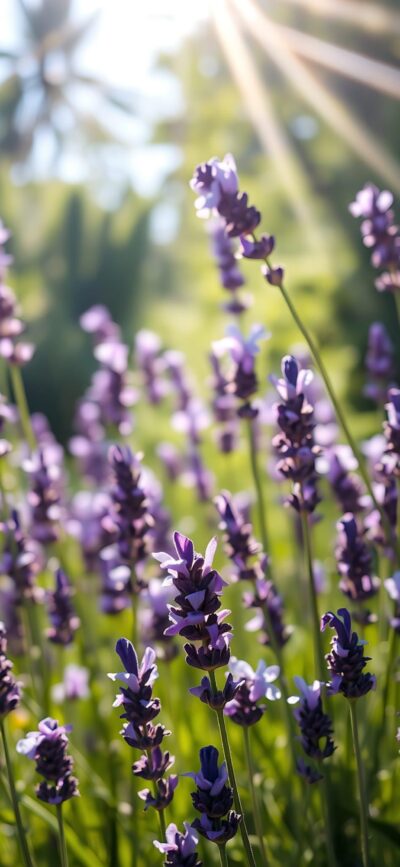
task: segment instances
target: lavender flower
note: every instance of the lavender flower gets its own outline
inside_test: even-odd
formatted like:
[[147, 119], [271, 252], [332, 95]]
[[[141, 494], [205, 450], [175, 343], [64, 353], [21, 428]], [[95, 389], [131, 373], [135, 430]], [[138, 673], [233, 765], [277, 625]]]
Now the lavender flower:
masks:
[[356, 199], [350, 206], [349, 210], [353, 216], [362, 218], [361, 231], [364, 245], [372, 251], [371, 263], [378, 270], [385, 269], [375, 282], [378, 291], [398, 291], [400, 287], [400, 235], [398, 226], [394, 222], [394, 214], [391, 208], [393, 201], [393, 195], [387, 191], [381, 191], [373, 184], [367, 183], [361, 191], [357, 193]]
[[71, 604], [71, 597], [74, 592], [66, 575], [61, 569], [58, 569], [55, 577], [55, 590], [48, 593], [49, 617], [52, 625], [47, 631], [47, 637], [51, 642], [65, 646], [73, 642], [75, 631], [79, 628], [80, 622]]
[[366, 369], [370, 379], [367, 383], [364, 389], [364, 394], [380, 406], [385, 402], [388, 384], [393, 375], [394, 361], [394, 352], [392, 343], [385, 327], [381, 322], [375, 322], [370, 326], [368, 338], [368, 349], [365, 360]]
[[63, 682], [55, 685], [52, 689], [52, 695], [54, 702], [62, 704], [65, 700], [74, 701], [78, 699], [83, 699], [89, 697], [89, 672], [87, 668], [74, 664], [70, 664], [65, 667]]
[[378, 577], [373, 574], [373, 554], [366, 544], [358, 528], [355, 517], [350, 513], [346, 513], [337, 524], [338, 536], [336, 551], [336, 557], [338, 569], [341, 579], [339, 586], [343, 593], [354, 601], [361, 602], [374, 596], [378, 591], [380, 582]]
[[[271, 637], [268, 623], [269, 620], [272, 625], [275, 641], [279, 647], [283, 647], [288, 641], [293, 630], [291, 626], [287, 626], [284, 622], [284, 616], [283, 601], [272, 580], [266, 580], [264, 573], [266, 568], [260, 568], [254, 584], [254, 590], [243, 594], [243, 601], [246, 608], [255, 608], [259, 610], [253, 619], [247, 622], [245, 629], [251, 632], [261, 630], [261, 634], [260, 639], [261, 643], [267, 646], [271, 646]], [[265, 614], [266, 608], [268, 612], [268, 622]]]
[[350, 471], [354, 469], [356, 465], [352, 456], [348, 454], [348, 450], [344, 447], [339, 446], [331, 450], [327, 455], [329, 464], [327, 477], [336, 498], [341, 507], [342, 512], [356, 514], [362, 511], [365, 507], [365, 492], [359, 477]]
[[109, 458], [115, 477], [115, 484], [111, 493], [113, 504], [113, 509], [109, 516], [103, 519], [103, 526], [115, 540], [121, 561], [132, 568], [142, 561], [147, 555], [147, 535], [153, 523], [147, 508], [146, 494], [141, 482], [141, 472], [140, 455], [133, 455], [128, 446], [114, 446], [110, 448]]
[[231, 297], [224, 307], [226, 311], [235, 315], [239, 315], [247, 308], [248, 304], [245, 299], [240, 296], [238, 290], [245, 282], [244, 278], [238, 266], [235, 254], [235, 249], [232, 240], [227, 234], [224, 220], [220, 218], [210, 223], [210, 232], [212, 243], [212, 250], [219, 272], [220, 280], [223, 288], [229, 291]]
[[62, 495], [62, 471], [57, 454], [53, 448], [41, 448], [24, 463], [24, 468], [29, 476], [31, 488], [28, 494], [28, 503], [31, 509], [31, 534], [35, 540], [44, 544], [56, 541], [59, 537], [59, 523], [62, 513], [61, 503]]
[[267, 666], [263, 660], [259, 662], [255, 672], [246, 661], [231, 657], [229, 664], [229, 668], [232, 675], [241, 681], [235, 696], [225, 707], [224, 712], [232, 721], [241, 726], [246, 727], [255, 725], [261, 718], [267, 706], [256, 703], [262, 698], [266, 698], [270, 701], [275, 701], [281, 697], [280, 689], [273, 684], [278, 677], [280, 672], [279, 666]]
[[160, 812], [171, 802], [179, 778], [175, 774], [165, 778], [165, 774], [174, 762], [174, 758], [159, 748], [165, 735], [171, 734], [160, 725], [153, 726], [152, 721], [158, 716], [161, 707], [159, 699], [152, 696], [152, 687], [159, 674], [155, 663], [156, 655], [152, 648], [147, 647], [140, 666], [136, 652], [131, 642], [126, 639], [119, 639], [116, 645], [116, 650], [126, 671], [108, 675], [111, 680], [121, 682], [120, 692], [115, 699], [113, 706], [124, 708], [120, 718], [126, 720], [121, 733], [125, 741], [132, 747], [146, 752], [138, 761], [133, 764], [132, 771], [134, 775], [154, 782], [154, 791], [147, 789], [139, 791], [138, 795], [145, 803], [145, 809], [152, 807]]
[[146, 586], [142, 589], [140, 597], [143, 607], [140, 612], [140, 629], [143, 643], [147, 643], [152, 646], [156, 646], [158, 654], [165, 660], [170, 660], [176, 655], [177, 651], [176, 645], [171, 638], [164, 634], [169, 625], [169, 618], [168, 603], [171, 602], [173, 594], [173, 588], [164, 586], [162, 581], [158, 578], [152, 578]]
[[326, 657], [328, 668], [331, 674], [331, 681], [328, 687], [328, 694], [342, 693], [350, 700], [360, 698], [376, 687], [376, 677], [368, 673], [364, 673], [363, 670], [370, 658], [364, 656], [364, 642], [359, 640], [357, 633], [352, 631], [351, 616], [347, 609], [341, 607], [336, 614], [328, 612], [321, 618], [321, 630], [324, 631], [328, 626], [336, 631], [336, 635], [331, 642], [331, 652]]
[[167, 826], [166, 833], [166, 843], [154, 841], [154, 846], [161, 852], [166, 855], [166, 859], [164, 863], [165, 867], [202, 867], [202, 862], [198, 860], [198, 855], [196, 851], [196, 847], [198, 843], [198, 837], [192, 826], [186, 822], [184, 823], [185, 831], [184, 835], [180, 832], [175, 824], [171, 823]]
[[3, 553], [0, 562], [0, 570], [1, 574], [9, 576], [14, 584], [16, 604], [21, 606], [24, 600], [39, 601], [41, 593], [36, 583], [36, 577], [43, 567], [43, 559], [40, 548], [35, 541], [26, 536], [21, 527], [18, 511], [12, 510], [12, 516], [1, 528], [4, 538]]
[[253, 418], [259, 411], [251, 404], [250, 399], [256, 392], [258, 388], [258, 382], [255, 367], [255, 359], [259, 351], [259, 341], [269, 336], [262, 325], [253, 325], [248, 340], [244, 338], [240, 330], [235, 326], [230, 326], [227, 330], [227, 337], [213, 343], [212, 347], [214, 355], [219, 359], [225, 357], [227, 366], [226, 371], [226, 383], [225, 390], [227, 394], [234, 394], [241, 403], [238, 413], [241, 417]]
[[191, 773], [185, 774], [193, 779], [197, 787], [196, 791], [191, 795], [195, 809], [202, 815], [193, 822], [193, 827], [201, 834], [209, 840], [219, 845], [223, 845], [236, 834], [241, 819], [240, 815], [231, 810], [233, 802], [233, 792], [228, 783], [228, 774], [225, 762], [218, 766], [218, 750], [211, 745], [200, 749], [201, 770], [197, 773]]
[[200, 685], [189, 689], [190, 693], [198, 697], [202, 702], [206, 704], [214, 710], [220, 710], [225, 708], [227, 704], [233, 701], [242, 683], [241, 681], [234, 681], [232, 674], [229, 674], [222, 690], [218, 689], [215, 691], [208, 676], [202, 678]]
[[176, 531], [174, 538], [177, 555], [176, 559], [162, 552], [153, 555], [160, 563], [161, 568], [167, 570], [168, 576], [165, 582], [167, 586], [173, 584], [178, 594], [175, 600], [176, 606], [169, 605], [171, 626], [166, 630], [166, 635], [181, 635], [191, 642], [185, 645], [186, 659], [189, 665], [208, 671], [227, 665], [230, 655], [229, 645], [232, 635], [230, 625], [223, 622], [225, 618], [230, 612], [226, 610], [219, 610], [221, 605], [219, 598], [225, 583], [217, 571], [211, 567], [217, 544], [215, 537], [210, 541], [204, 557], [194, 551], [193, 542]]
[[71, 730], [71, 726], [60, 726], [57, 720], [48, 717], [39, 722], [38, 731], [28, 733], [26, 737], [17, 743], [17, 752], [28, 757], [36, 762], [36, 772], [45, 778], [36, 788], [36, 794], [39, 799], [49, 804], [58, 805], [75, 796], [79, 795], [77, 779], [72, 775], [73, 761], [67, 752], [68, 742], [67, 733]]
[[295, 676], [294, 681], [301, 694], [298, 707], [294, 710], [294, 716], [301, 730], [300, 742], [305, 753], [311, 758], [319, 761], [328, 758], [333, 754], [335, 747], [332, 737], [333, 731], [332, 723], [328, 715], [323, 711], [321, 695], [321, 689], [324, 684], [316, 680], [309, 686], [301, 677]]
[[3, 247], [10, 237], [10, 233], [0, 221], [0, 355], [11, 364], [21, 366], [30, 361], [33, 356], [35, 349], [34, 344], [15, 341], [25, 330], [25, 324], [18, 316], [17, 304], [15, 296], [11, 289], [4, 284], [9, 266], [12, 262], [12, 257], [6, 253]]
[[167, 386], [164, 376], [166, 366], [165, 360], [161, 354], [161, 341], [158, 335], [151, 331], [143, 329], [137, 332], [135, 339], [135, 352], [137, 365], [142, 374], [146, 394], [150, 403], [156, 405], [160, 403], [166, 394]]
[[394, 615], [391, 617], [390, 622], [391, 627], [398, 633], [400, 633], [400, 571], [396, 571], [393, 576], [384, 581], [384, 585], [391, 599], [395, 604]]
[[390, 388], [388, 394], [389, 401], [385, 406], [387, 413], [387, 420], [384, 424], [384, 433], [387, 443], [386, 452], [392, 460], [391, 467], [395, 475], [400, 476], [400, 389], [396, 388]]
[[252, 526], [246, 515], [238, 507], [228, 491], [223, 491], [213, 499], [221, 519], [219, 527], [224, 533], [225, 552], [234, 565], [236, 577], [241, 580], [253, 580], [257, 577], [253, 564], [254, 557], [259, 554], [261, 547], [252, 534]]
[[14, 678], [11, 672], [13, 667], [12, 663], [7, 656], [7, 634], [5, 628], [4, 623], [0, 621], [0, 722], [12, 711], [19, 705], [21, 696], [20, 689], [20, 685]]
[[316, 476], [315, 461], [321, 451], [314, 441], [313, 431], [314, 427], [313, 408], [307, 397], [307, 388], [312, 379], [311, 371], [299, 368], [299, 364], [293, 356], [285, 356], [282, 361], [281, 368], [283, 374], [282, 379], [272, 378], [282, 402], [275, 405], [276, 419], [281, 432], [273, 438], [273, 445], [279, 456], [277, 467], [284, 477], [294, 481], [294, 491], [288, 502], [298, 511], [304, 510], [310, 513], [314, 511], [319, 501], [319, 497], [316, 488]]

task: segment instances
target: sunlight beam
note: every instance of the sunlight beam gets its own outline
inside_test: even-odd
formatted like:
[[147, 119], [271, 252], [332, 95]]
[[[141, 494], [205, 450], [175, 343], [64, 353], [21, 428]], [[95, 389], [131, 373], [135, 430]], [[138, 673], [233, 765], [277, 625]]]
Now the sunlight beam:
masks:
[[310, 13], [342, 21], [353, 26], [374, 34], [400, 36], [400, 14], [391, 9], [369, 2], [354, 2], [354, 0], [284, 0], [292, 4], [306, 8]]
[[228, 65], [242, 97], [244, 107], [265, 152], [273, 160], [288, 198], [296, 216], [305, 228], [313, 244], [317, 243], [320, 235], [319, 224], [308, 204], [311, 198], [309, 184], [302, 167], [283, 128], [276, 117], [270, 97], [260, 78], [250, 52], [224, 0], [217, 0], [212, 7], [212, 15], [221, 47]]
[[400, 70], [394, 67], [341, 47], [297, 30], [279, 25], [280, 34], [287, 44], [296, 54], [374, 89], [387, 94], [400, 100]]
[[396, 192], [400, 194], [400, 165], [384, 146], [381, 141], [359, 118], [307, 69], [304, 63], [295, 55], [283, 39], [278, 26], [272, 23], [253, 0], [232, 0], [238, 13], [248, 30], [264, 49], [289, 82], [312, 107], [368, 166], [374, 169]]

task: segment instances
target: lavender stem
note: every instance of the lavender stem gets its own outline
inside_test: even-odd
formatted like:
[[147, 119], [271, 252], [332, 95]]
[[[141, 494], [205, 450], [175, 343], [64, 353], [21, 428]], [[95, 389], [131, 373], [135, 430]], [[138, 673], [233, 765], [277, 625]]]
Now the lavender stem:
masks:
[[63, 818], [62, 811], [62, 803], [57, 804], [57, 817], [59, 832], [59, 841], [60, 853], [61, 867], [68, 867], [68, 857], [65, 838]]
[[226, 844], [223, 845], [218, 847], [220, 855], [221, 867], [229, 867], [228, 862], [228, 860], [226, 850]]
[[[326, 368], [316, 343], [302, 320], [295, 307], [291, 298], [284, 285], [280, 285], [279, 289], [292, 316], [296, 324], [308, 345], [312, 355], [321, 375], [339, 421], [359, 466], [359, 470], [369, 494], [374, 504], [375, 508], [379, 511], [383, 525], [387, 534], [388, 539], [393, 540], [393, 533], [386, 514], [381, 504], [378, 502], [372, 487], [365, 465], [364, 458], [348, 426], [346, 419], [336, 395]], [[400, 555], [398, 544], [396, 544], [397, 558], [400, 563]], [[269, 262], [266, 258], [267, 267], [271, 267]]]
[[36, 446], [36, 441], [31, 422], [28, 404], [24, 385], [20, 368], [16, 364], [11, 364], [10, 367], [12, 386], [14, 395], [19, 412], [23, 432], [28, 445], [31, 451], [34, 451]]
[[24, 862], [25, 867], [33, 867], [33, 863], [30, 854], [26, 838], [19, 806], [18, 798], [15, 787], [13, 771], [8, 747], [4, 719], [0, 722], [0, 726], [3, 745], [9, 785], [11, 798], [16, 821], [18, 839]]
[[263, 490], [260, 477], [257, 458], [257, 449], [255, 440], [254, 419], [248, 419], [249, 446], [252, 474], [257, 496], [257, 504], [259, 520], [259, 527], [264, 553], [269, 554], [270, 550], [265, 503]]
[[263, 866], [268, 867], [269, 862], [264, 842], [262, 827], [262, 823], [260, 811], [260, 807], [254, 785], [254, 769], [251, 749], [249, 729], [246, 725], [243, 729], [246, 760], [248, 768], [251, 795], [255, 826], [259, 842], [259, 843]]
[[[247, 862], [250, 867], [256, 867], [256, 864], [250, 843], [246, 826], [244, 814], [237, 786], [229, 743], [223, 711], [224, 710], [220, 709], [216, 711], [221, 739], [231, 787], [232, 786], [235, 809], [242, 817], [240, 824], [240, 829]], [[218, 690], [214, 670], [209, 672], [211, 684], [215, 694]]]
[[349, 700], [349, 704], [352, 732], [354, 753], [356, 761], [358, 782], [360, 809], [361, 837], [361, 847], [362, 851], [363, 867], [370, 867], [368, 832], [368, 805], [364, 777], [364, 772], [362, 760], [359, 740], [356, 707], [356, 700]]
[[315, 586], [311, 542], [311, 536], [307, 513], [304, 507], [301, 510], [302, 534], [306, 568], [308, 577], [310, 601], [313, 629], [314, 651], [314, 662], [317, 678], [323, 682], [324, 658], [322, 648], [320, 630], [320, 617], [318, 611], [317, 595]]

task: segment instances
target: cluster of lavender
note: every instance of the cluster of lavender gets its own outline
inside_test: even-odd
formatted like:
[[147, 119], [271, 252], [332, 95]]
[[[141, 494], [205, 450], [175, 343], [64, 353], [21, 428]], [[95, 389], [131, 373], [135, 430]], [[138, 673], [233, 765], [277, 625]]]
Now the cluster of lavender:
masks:
[[212, 566], [217, 543], [214, 537], [207, 547], [204, 557], [195, 552], [193, 542], [179, 532], [174, 532], [174, 540], [177, 557], [161, 552], [154, 554], [155, 559], [159, 561], [161, 569], [166, 570], [168, 574], [165, 582], [167, 586], [172, 584], [177, 592], [175, 603], [168, 606], [171, 624], [166, 631], [167, 635], [181, 635], [189, 641], [184, 646], [187, 664], [205, 671], [213, 671], [228, 664], [230, 656], [231, 626], [224, 622], [230, 612], [221, 608], [220, 595], [225, 584], [219, 573]]
[[204, 503], [210, 499], [213, 483], [213, 476], [205, 465], [201, 453], [202, 432], [209, 422], [208, 416], [200, 399], [194, 396], [186, 373], [184, 356], [178, 352], [170, 350], [164, 353], [166, 369], [171, 381], [176, 400], [176, 410], [173, 417], [173, 425], [179, 431], [185, 434], [187, 441], [187, 458], [185, 462], [187, 466], [187, 470], [184, 476], [184, 480], [195, 488], [199, 500]]
[[237, 317], [247, 309], [249, 302], [239, 291], [245, 282], [244, 277], [240, 270], [235, 253], [234, 243], [231, 237], [227, 233], [225, 227], [225, 220], [220, 217], [210, 221], [210, 232], [212, 251], [218, 268], [221, 285], [229, 292], [230, 298], [224, 305], [224, 309]]
[[300, 368], [294, 356], [285, 356], [281, 362], [282, 378], [272, 378], [282, 402], [275, 405], [276, 418], [280, 431], [273, 439], [273, 445], [279, 458], [277, 468], [282, 475], [293, 482], [293, 491], [288, 501], [298, 512], [303, 511], [312, 514], [320, 501], [317, 486], [316, 459], [321, 449], [315, 444], [313, 432], [314, 428], [313, 407], [307, 397], [307, 386], [313, 377], [311, 371]]
[[270, 701], [274, 701], [282, 697], [279, 688], [274, 685], [274, 681], [279, 677], [280, 671], [278, 666], [267, 666], [264, 660], [259, 661], [256, 671], [244, 660], [239, 660], [235, 657], [231, 657], [229, 664], [230, 675], [237, 679], [239, 685], [234, 697], [225, 705], [224, 712], [232, 721], [243, 728], [247, 728], [257, 723], [262, 717], [266, 709], [266, 704], [259, 704], [260, 699], [266, 698]]
[[74, 635], [80, 624], [80, 621], [75, 612], [71, 603], [71, 597], [74, 592], [67, 576], [61, 569], [58, 569], [55, 577], [55, 590], [47, 593], [49, 616], [52, 625], [47, 631], [47, 637], [53, 643], [66, 646], [72, 643], [74, 639]]
[[12, 365], [23, 366], [32, 359], [35, 348], [32, 343], [17, 340], [25, 330], [25, 324], [18, 314], [17, 303], [14, 293], [6, 284], [8, 268], [12, 261], [12, 257], [4, 251], [4, 246], [10, 237], [10, 233], [0, 221], [0, 356]]
[[57, 541], [60, 537], [60, 521], [63, 515], [62, 505], [63, 485], [62, 459], [59, 450], [47, 444], [43, 444], [24, 463], [24, 468], [29, 478], [30, 486], [27, 499], [30, 507], [30, 524], [32, 538], [45, 545]]
[[58, 805], [75, 796], [79, 795], [77, 779], [72, 775], [73, 765], [73, 760], [67, 752], [68, 742], [67, 734], [71, 731], [71, 726], [60, 726], [57, 720], [49, 717], [44, 719], [39, 723], [38, 731], [31, 732], [17, 744], [17, 752], [36, 762], [36, 772], [45, 778], [36, 788], [36, 795], [40, 800], [53, 805]]
[[170, 734], [163, 725], [152, 723], [161, 710], [160, 700], [152, 696], [152, 687], [158, 675], [155, 650], [147, 646], [139, 667], [137, 655], [132, 643], [126, 639], [119, 639], [116, 645], [116, 650], [124, 667], [124, 672], [108, 674], [111, 680], [123, 683], [113, 706], [124, 708], [120, 718], [125, 720], [121, 734], [130, 747], [144, 751], [140, 759], [133, 764], [132, 769], [133, 774], [153, 783], [154, 791], [147, 788], [138, 793], [145, 805], [145, 809], [152, 807], [158, 811], [163, 811], [171, 801], [178, 782], [177, 775], [164, 776], [174, 762], [174, 757], [160, 748], [165, 736]]
[[112, 488], [110, 507], [102, 519], [102, 527], [108, 537], [107, 543], [101, 552], [103, 578], [102, 599], [102, 609], [105, 613], [114, 614], [129, 606], [131, 592], [138, 593], [142, 585], [137, 571], [148, 555], [148, 533], [153, 524], [148, 508], [148, 503], [142, 480], [141, 456], [133, 454], [128, 446], [112, 446], [109, 453], [109, 459], [115, 482]]
[[196, 818], [191, 826], [208, 840], [222, 846], [235, 836], [242, 818], [240, 814], [231, 809], [233, 805], [233, 790], [228, 784], [228, 774], [225, 762], [218, 766], [219, 753], [215, 747], [211, 745], [200, 749], [200, 771], [196, 773], [187, 773], [196, 783], [197, 790], [191, 794], [194, 807], [200, 814], [200, 818]]
[[395, 292], [400, 289], [400, 235], [399, 228], [394, 221], [394, 213], [392, 209], [393, 195], [388, 191], [380, 191], [374, 184], [368, 183], [357, 195], [355, 201], [350, 205], [349, 209], [353, 217], [362, 217], [361, 230], [364, 245], [372, 251], [371, 261], [373, 266], [382, 272], [375, 282], [376, 289], [381, 292], [386, 291]]
[[[377, 594], [380, 584], [379, 578], [373, 574], [373, 554], [363, 537], [365, 533], [360, 532], [355, 516], [350, 513], [345, 513], [337, 525], [338, 533], [336, 552], [336, 559], [339, 574], [341, 578], [339, 586], [343, 593], [354, 602], [361, 603]], [[371, 622], [370, 612], [359, 609], [354, 615], [356, 619], [360, 619], [365, 623]]]
[[352, 631], [351, 616], [346, 608], [340, 608], [336, 614], [328, 612], [322, 617], [320, 629], [324, 630], [329, 627], [337, 631], [331, 642], [331, 650], [326, 657], [329, 672], [332, 678], [328, 686], [328, 694], [334, 694], [341, 693], [349, 700], [360, 698], [376, 687], [376, 676], [363, 672], [370, 658], [364, 655], [364, 648], [365, 642], [359, 640], [357, 633]]
[[199, 861], [196, 849], [198, 842], [198, 837], [192, 826], [188, 822], [184, 822], [185, 832], [183, 835], [174, 823], [170, 823], [166, 829], [166, 842], [154, 841], [155, 847], [166, 856], [164, 867], [202, 867], [203, 862]]
[[258, 389], [258, 381], [255, 366], [255, 360], [259, 350], [259, 341], [268, 336], [263, 326], [253, 325], [249, 336], [246, 340], [237, 326], [229, 326], [226, 337], [213, 343], [211, 360], [215, 375], [214, 380], [214, 414], [218, 422], [232, 421], [229, 416], [226, 420], [224, 403], [222, 403], [222, 412], [218, 413], [218, 408], [222, 398], [234, 397], [235, 401], [231, 409], [235, 408], [237, 415], [242, 418], [253, 419], [258, 415], [258, 408], [250, 401]]
[[12, 671], [13, 666], [11, 661], [7, 658], [7, 636], [4, 624], [0, 621], [0, 724], [6, 716], [18, 706], [21, 697], [20, 686], [13, 676]]
[[393, 377], [394, 367], [394, 354], [393, 345], [385, 327], [381, 322], [375, 322], [370, 326], [368, 338], [368, 348], [365, 360], [365, 365], [369, 380], [364, 389], [364, 394], [380, 406], [385, 403], [389, 383]]
[[252, 590], [244, 594], [243, 599], [246, 608], [258, 610], [256, 615], [245, 627], [251, 631], [261, 629], [260, 641], [267, 646], [271, 643], [268, 624], [272, 625], [274, 634], [272, 643], [282, 648], [288, 640], [292, 630], [283, 623], [283, 605], [282, 600], [271, 578], [266, 576], [267, 570], [267, 555], [262, 553], [261, 548], [253, 536], [252, 526], [248, 515], [234, 501], [231, 495], [225, 491], [218, 495], [214, 500], [220, 519], [219, 527], [224, 533], [225, 552], [232, 563], [234, 568], [233, 576], [234, 580], [246, 580], [252, 583]]
[[332, 738], [333, 728], [331, 719], [323, 710], [321, 694], [321, 689], [325, 685], [316, 680], [310, 686], [300, 677], [295, 677], [294, 681], [301, 694], [300, 698], [292, 697], [290, 701], [299, 705], [294, 709], [294, 716], [299, 726], [301, 733], [300, 742], [306, 756], [318, 764], [310, 765], [302, 759], [298, 760], [297, 767], [300, 774], [310, 783], [317, 782], [323, 778], [320, 768], [322, 761], [332, 756], [335, 746]]

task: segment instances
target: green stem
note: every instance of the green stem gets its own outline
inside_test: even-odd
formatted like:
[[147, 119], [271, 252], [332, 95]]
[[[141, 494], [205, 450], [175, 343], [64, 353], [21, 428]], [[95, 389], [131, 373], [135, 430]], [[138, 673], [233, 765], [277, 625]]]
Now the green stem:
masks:
[[166, 825], [164, 813], [164, 810], [159, 810], [158, 813], [160, 826], [161, 836], [161, 840], [165, 842], [166, 836]]
[[20, 368], [16, 365], [10, 365], [11, 376], [13, 391], [17, 406], [19, 411], [22, 429], [28, 445], [31, 451], [34, 451], [36, 446], [36, 442], [31, 422], [30, 414], [24, 385]]
[[63, 818], [62, 811], [62, 803], [57, 804], [57, 817], [59, 833], [59, 839], [60, 857], [61, 867], [68, 867], [68, 857], [65, 838]]
[[356, 761], [358, 783], [360, 810], [361, 838], [361, 847], [362, 851], [363, 867], [370, 867], [368, 831], [368, 806], [361, 753], [359, 740], [356, 707], [356, 699], [349, 701], [350, 714], [352, 731], [354, 753]]
[[335, 854], [332, 815], [332, 802], [329, 777], [328, 779], [326, 768], [322, 773], [322, 768], [321, 770], [322, 779], [319, 786], [322, 810], [324, 816], [325, 836], [327, 854], [329, 867], [337, 867], [336, 855]]
[[302, 501], [301, 516], [302, 532], [305, 562], [308, 578], [310, 602], [313, 628], [314, 652], [314, 665], [318, 680], [323, 681], [324, 663], [324, 659], [321, 640], [320, 625], [320, 619], [318, 609], [318, 603], [314, 575], [311, 540], [311, 536], [307, 512]]
[[[378, 502], [372, 487], [365, 464], [364, 458], [350, 430], [344, 413], [337, 398], [328, 373], [316, 342], [303, 322], [290, 295], [282, 284], [279, 288], [282, 296], [296, 324], [308, 345], [308, 346], [322, 378], [340, 424], [357, 461], [359, 466], [359, 470], [372, 501], [375, 507], [379, 512], [388, 538], [394, 545], [396, 549], [398, 560], [400, 560], [399, 550], [386, 514], [382, 506]], [[266, 260], [268, 267], [271, 267], [267, 259]]]
[[248, 423], [249, 446], [251, 469], [257, 497], [257, 503], [259, 522], [259, 527], [264, 553], [269, 556], [270, 552], [269, 536], [268, 534], [266, 510], [264, 496], [258, 465], [254, 426], [254, 420], [249, 418]]
[[245, 725], [243, 728], [245, 751], [249, 777], [251, 795], [255, 826], [259, 842], [260, 850], [264, 867], [268, 867], [268, 858], [264, 842], [259, 800], [256, 793], [254, 783], [254, 768], [250, 741], [249, 728]]
[[8, 746], [4, 720], [0, 720], [0, 726], [6, 765], [11, 798], [16, 821], [17, 833], [19, 843], [25, 867], [33, 867], [33, 862], [31, 858], [26, 838], [19, 806], [18, 798], [15, 787], [13, 772]]
[[[233, 765], [229, 742], [224, 719], [223, 709], [216, 710], [221, 739], [230, 782], [233, 792], [234, 803], [236, 812], [240, 814], [242, 818], [240, 824], [240, 828], [244, 850], [245, 850], [247, 863], [250, 867], [256, 867], [256, 864], [250, 843], [246, 826], [245, 818], [237, 786]], [[215, 694], [217, 691], [217, 685], [214, 671], [209, 671], [210, 681]]]
[[221, 863], [221, 867], [229, 867], [228, 863], [228, 859], [226, 851], [226, 844], [223, 845], [218, 847], [219, 849], [220, 859]]

